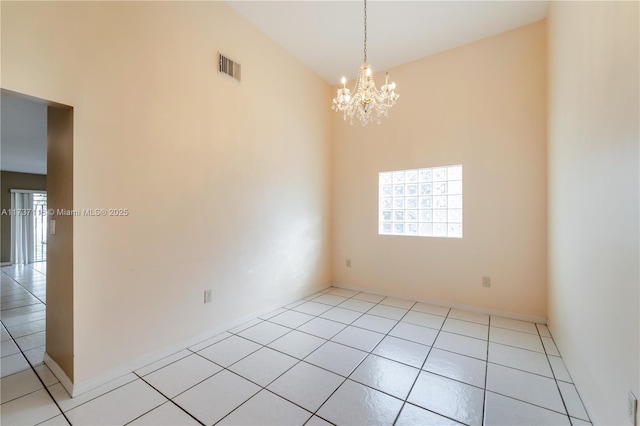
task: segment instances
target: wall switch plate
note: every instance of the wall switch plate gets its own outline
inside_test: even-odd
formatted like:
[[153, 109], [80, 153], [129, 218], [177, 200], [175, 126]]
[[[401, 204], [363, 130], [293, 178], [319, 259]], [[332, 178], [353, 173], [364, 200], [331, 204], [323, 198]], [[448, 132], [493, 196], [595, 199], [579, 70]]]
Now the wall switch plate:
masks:
[[49, 227], [51, 236], [56, 234], [56, 221], [55, 219], [51, 219], [49, 222]]
[[351, 267], [351, 259], [346, 259], [346, 267], [349, 268]]
[[212, 299], [212, 290], [210, 289], [208, 289], [204, 291], [204, 303], [211, 303]]
[[637, 403], [637, 399], [634, 394], [630, 391], [628, 393], [628, 404], [627, 411], [628, 417], [632, 425], [636, 426]]
[[491, 281], [490, 277], [482, 277], [482, 286], [487, 288], [491, 287]]

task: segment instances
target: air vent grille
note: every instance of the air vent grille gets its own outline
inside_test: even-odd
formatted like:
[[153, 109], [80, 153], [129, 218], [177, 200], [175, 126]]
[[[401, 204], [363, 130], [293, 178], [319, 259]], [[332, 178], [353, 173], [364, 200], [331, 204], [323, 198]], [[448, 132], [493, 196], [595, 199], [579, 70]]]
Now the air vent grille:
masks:
[[226, 74], [234, 78], [239, 81], [241, 81], [241, 65], [228, 58], [221, 54], [219, 54], [219, 72]]

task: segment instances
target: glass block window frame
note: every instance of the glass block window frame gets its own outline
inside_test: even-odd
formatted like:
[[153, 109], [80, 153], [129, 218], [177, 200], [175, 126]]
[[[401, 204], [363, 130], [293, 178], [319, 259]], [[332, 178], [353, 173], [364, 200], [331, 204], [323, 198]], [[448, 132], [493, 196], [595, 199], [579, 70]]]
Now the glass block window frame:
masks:
[[383, 172], [379, 172], [379, 235], [393, 235], [456, 238], [463, 238], [463, 202], [462, 179], [462, 164], [449, 166]]

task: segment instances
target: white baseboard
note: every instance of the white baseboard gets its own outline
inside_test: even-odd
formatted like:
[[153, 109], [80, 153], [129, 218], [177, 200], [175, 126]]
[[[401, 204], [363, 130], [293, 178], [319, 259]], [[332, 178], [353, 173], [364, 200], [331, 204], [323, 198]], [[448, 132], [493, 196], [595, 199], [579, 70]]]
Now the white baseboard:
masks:
[[364, 292], [378, 294], [383, 296], [392, 297], [400, 299], [414, 301], [463, 310], [514, 319], [542, 324], [547, 324], [547, 317], [522, 314], [513, 312], [486, 308], [458, 303], [413, 296], [401, 293], [390, 292], [358, 286], [346, 285], [336, 283], [331, 284], [335, 287]]
[[73, 395], [73, 383], [59, 365], [45, 352], [44, 357], [44, 362], [47, 366], [60, 382], [70, 395]]
[[0, 265], [0, 267], [6, 266], [10, 266], [13, 264], [10, 262], [1, 262]]
[[[312, 291], [299, 293], [295, 296], [289, 297], [282, 302], [276, 303], [259, 311], [244, 316], [238, 319], [221, 325], [202, 334], [175, 344], [155, 352], [142, 356], [127, 364], [119, 368], [111, 370], [91, 379], [76, 383], [72, 383], [66, 376], [59, 366], [45, 354], [45, 364], [51, 362], [54, 367], [50, 369], [58, 378], [70, 395], [74, 397], [92, 390], [133, 372], [161, 359], [186, 349], [226, 331], [234, 328], [248, 321], [287, 305], [295, 301], [327, 288], [331, 286], [328, 283], [327, 286]], [[63, 381], [63, 376], [66, 381]]]

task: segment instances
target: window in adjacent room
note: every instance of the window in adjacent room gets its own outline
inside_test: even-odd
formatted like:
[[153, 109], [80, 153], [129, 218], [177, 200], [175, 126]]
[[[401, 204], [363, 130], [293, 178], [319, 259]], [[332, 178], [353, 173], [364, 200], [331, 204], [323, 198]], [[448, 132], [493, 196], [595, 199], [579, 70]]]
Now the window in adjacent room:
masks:
[[437, 237], [462, 238], [463, 233], [462, 190], [462, 165], [383, 172], [379, 173], [379, 235], [395, 235]]

